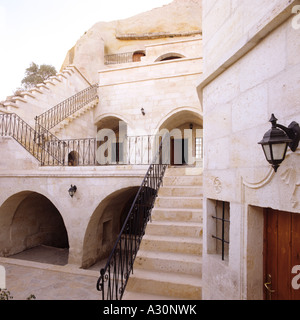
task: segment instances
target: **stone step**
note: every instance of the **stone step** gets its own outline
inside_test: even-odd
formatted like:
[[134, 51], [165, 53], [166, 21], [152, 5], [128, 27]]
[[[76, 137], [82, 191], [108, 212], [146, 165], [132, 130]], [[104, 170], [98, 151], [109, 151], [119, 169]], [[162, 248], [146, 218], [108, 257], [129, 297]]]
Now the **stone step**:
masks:
[[195, 222], [183, 222], [163, 221], [152, 221], [152, 223], [148, 223], [146, 231], [147, 234], [152, 235], [166, 235], [170, 236], [189, 237], [198, 237], [202, 236], [203, 232], [203, 228], [202, 224]]
[[163, 236], [151, 235], [145, 234], [141, 243], [140, 250], [158, 251], [163, 252], [179, 253], [192, 254], [198, 254], [198, 255], [202, 254], [202, 239], [193, 237], [179, 237]]
[[177, 208], [202, 209], [203, 204], [203, 200], [202, 197], [164, 197], [160, 196], [156, 199], [155, 206], [157, 208]]
[[163, 185], [164, 187], [171, 186], [202, 186], [202, 180], [203, 180], [202, 176], [165, 176], [163, 180]]
[[164, 186], [160, 188], [158, 195], [161, 196], [190, 196], [201, 197], [203, 194], [203, 188], [198, 186], [191, 187], [189, 186]]
[[179, 299], [198, 300], [202, 299], [202, 256], [203, 216], [202, 212], [203, 204], [202, 175], [198, 168], [185, 167], [168, 168], [152, 212], [152, 222], [148, 224], [147, 228], [134, 264], [134, 271], [129, 280], [123, 299], [141, 299], [139, 295], [153, 299], [161, 297], [168, 297], [172, 299]]
[[165, 176], [198, 176], [202, 175], [203, 171], [203, 169], [202, 167], [198, 167], [180, 166], [170, 167], [166, 170]]
[[135, 292], [139, 292], [154, 295], [167, 296], [175, 298], [185, 299], [192, 300], [201, 300], [202, 296], [202, 282], [199, 276], [187, 275], [169, 272], [162, 272], [145, 270], [139, 269], [135, 269], [133, 274], [130, 278], [127, 285], [126, 291]]
[[169, 253], [154, 251], [155, 252], [140, 250], [137, 256], [135, 261], [134, 268], [157, 271], [166, 272], [177, 272], [181, 274], [185, 274], [196, 275], [201, 278], [202, 274], [202, 258], [197, 255], [193, 255], [173, 253]]
[[164, 209], [166, 208], [159, 208], [155, 207], [152, 211], [152, 219], [156, 221], [180, 221], [193, 222], [197, 222], [202, 223], [203, 221], [203, 213], [202, 209], [179, 209], [175, 208], [175, 209], [170, 208]]

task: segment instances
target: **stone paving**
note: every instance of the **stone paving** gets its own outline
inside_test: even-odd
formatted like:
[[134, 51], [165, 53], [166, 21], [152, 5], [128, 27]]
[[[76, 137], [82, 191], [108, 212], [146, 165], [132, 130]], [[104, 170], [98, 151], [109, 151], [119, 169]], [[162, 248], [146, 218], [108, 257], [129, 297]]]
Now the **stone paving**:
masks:
[[[104, 262], [98, 264], [87, 270], [80, 269], [76, 266], [67, 264], [65, 265], [59, 265], [65, 258], [65, 253], [59, 249], [47, 248], [39, 247], [9, 258], [0, 258], [0, 265], [4, 266], [6, 270], [6, 286], [14, 300], [26, 300], [32, 293], [36, 298], [36, 300], [100, 300], [101, 296], [97, 290], [96, 285], [99, 275], [99, 271]], [[39, 262], [29, 260], [33, 260], [39, 255]], [[45, 258], [43, 262], [43, 254], [49, 258]], [[54, 260], [57, 264], [49, 264]]]

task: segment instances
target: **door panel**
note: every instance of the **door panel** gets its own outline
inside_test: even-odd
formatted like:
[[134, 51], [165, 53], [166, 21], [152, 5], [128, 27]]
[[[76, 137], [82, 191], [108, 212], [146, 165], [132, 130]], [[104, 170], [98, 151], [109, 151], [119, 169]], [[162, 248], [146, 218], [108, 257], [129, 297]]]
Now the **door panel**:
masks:
[[[293, 214], [292, 219], [292, 255], [291, 253], [292, 266], [300, 265], [300, 220], [299, 216]], [[296, 290], [292, 290], [292, 299], [295, 300], [300, 300], [300, 289]], [[296, 277], [296, 274], [292, 274], [292, 278]], [[299, 285], [299, 280], [298, 283]]]
[[300, 215], [268, 209], [265, 213], [265, 234], [264, 257], [264, 262], [265, 266], [264, 271], [264, 281], [265, 279], [264, 295], [265, 299], [282, 300], [300, 299], [300, 290], [296, 290], [292, 288], [292, 280], [295, 275], [292, 274], [292, 268], [296, 265], [300, 265]]
[[184, 165], [188, 163], [188, 139], [172, 139], [171, 142], [171, 165]]

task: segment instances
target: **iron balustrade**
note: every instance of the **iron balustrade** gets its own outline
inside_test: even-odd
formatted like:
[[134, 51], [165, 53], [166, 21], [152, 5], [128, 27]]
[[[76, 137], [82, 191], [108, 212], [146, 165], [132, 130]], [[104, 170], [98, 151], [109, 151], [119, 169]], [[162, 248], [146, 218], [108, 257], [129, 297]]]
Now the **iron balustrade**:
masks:
[[163, 144], [163, 140], [155, 157], [147, 172], [135, 198], [113, 249], [104, 268], [100, 272], [100, 276], [97, 283], [97, 290], [102, 293], [102, 300], [122, 300], [125, 289], [131, 273], [133, 272], [133, 266], [143, 237], [145, 233], [146, 227], [151, 218], [151, 213], [160, 187], [162, 183], [165, 172], [168, 165], [162, 162]]
[[120, 64], [125, 63], [129, 63], [134, 62], [133, 60], [134, 52], [128, 52], [124, 53], [107, 55], [105, 57], [105, 64], [107, 65]]
[[150, 165], [154, 150], [157, 150], [158, 140], [159, 136], [138, 136], [126, 137], [120, 145], [123, 157], [117, 161], [115, 156], [109, 157], [105, 163], [98, 163], [97, 153], [99, 146], [99, 142], [96, 138], [76, 139], [69, 139], [61, 140], [40, 124], [38, 132], [17, 115], [13, 114], [0, 114], [0, 136], [11, 136], [18, 142], [38, 160], [39, 160], [42, 166], [88, 166], [111, 165]]
[[62, 153], [62, 161], [61, 161], [64, 166], [94, 166], [98, 165], [96, 157], [97, 147], [97, 143], [96, 139], [90, 138], [92, 139], [77, 139], [61, 140], [58, 148], [62, 148], [63, 152]]
[[43, 165], [60, 165], [60, 156], [56, 150], [55, 152], [49, 148], [45, 147], [45, 140], [50, 138], [47, 134], [51, 134], [46, 132], [41, 135], [38, 134], [35, 129], [34, 129], [16, 114], [12, 113], [10, 114], [0, 114], [0, 136], [9, 136], [13, 138], [32, 155]]
[[[89, 87], [62, 102], [41, 115], [35, 118], [36, 122], [36, 128], [34, 129], [17, 115], [15, 114], [0, 114], [0, 133], [2, 136], [6, 135], [11, 136], [18, 142], [37, 159], [39, 160], [42, 166], [53, 166], [68, 165], [68, 161], [66, 161], [66, 155], [70, 142], [62, 141], [49, 131], [52, 128], [65, 119], [91, 102], [98, 98], [97, 91], [98, 84]], [[84, 161], [81, 165], [95, 165], [95, 160], [91, 161], [89, 154], [86, 158], [86, 145], [90, 145], [92, 143], [87, 139], [81, 139], [79, 140], [73, 140], [73, 146], [77, 144], [78, 145], [77, 149], [80, 149], [81, 159], [88, 159], [88, 161]], [[87, 140], [87, 144], [83, 143]]]
[[108, 65], [120, 64], [125, 63], [140, 62], [142, 57], [143, 57], [146, 55], [144, 51], [142, 50], [140, 51], [130, 52], [115, 54], [106, 55], [105, 58], [105, 64]]
[[[100, 146], [100, 142], [95, 138], [58, 140], [54, 135], [51, 139], [45, 131], [46, 140], [45, 138], [45, 147], [49, 152], [54, 153], [62, 166], [78, 166], [123, 165], [150, 165], [153, 158], [154, 151], [157, 150], [159, 143], [160, 136], [151, 135], [147, 136], [126, 136], [122, 141], [122, 143], [117, 144], [122, 151], [118, 150], [118, 154], [122, 154], [122, 157], [117, 158], [117, 150], [112, 148], [112, 146], [107, 145], [98, 153]], [[105, 157], [103, 150], [107, 150], [110, 146], [111, 148], [111, 155]]]
[[35, 117], [37, 128], [36, 126], [36, 130], [39, 131], [39, 125], [45, 129], [49, 130], [88, 104], [98, 98], [97, 92], [98, 83], [87, 88], [67, 99], [55, 106], [39, 116]]

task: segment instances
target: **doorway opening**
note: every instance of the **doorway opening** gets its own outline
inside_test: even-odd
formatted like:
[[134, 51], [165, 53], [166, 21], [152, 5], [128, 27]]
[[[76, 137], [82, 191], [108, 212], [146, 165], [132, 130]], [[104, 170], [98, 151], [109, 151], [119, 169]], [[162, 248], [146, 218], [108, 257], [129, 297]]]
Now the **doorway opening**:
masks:
[[183, 110], [175, 113], [170, 116], [163, 122], [159, 128], [160, 135], [163, 136], [167, 131], [170, 135], [170, 141], [164, 147], [168, 149], [169, 155], [167, 158], [171, 166], [202, 166], [203, 160], [203, 122], [199, 113], [187, 110]]

